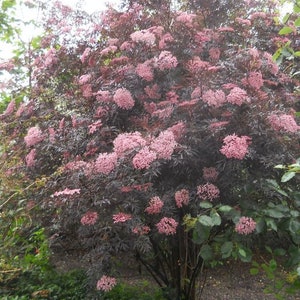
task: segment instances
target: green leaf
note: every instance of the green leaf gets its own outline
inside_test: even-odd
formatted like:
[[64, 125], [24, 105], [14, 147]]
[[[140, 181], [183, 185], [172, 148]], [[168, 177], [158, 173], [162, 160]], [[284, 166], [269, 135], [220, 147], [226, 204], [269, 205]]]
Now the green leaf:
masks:
[[279, 219], [285, 217], [285, 215], [280, 211], [275, 208], [272, 208], [264, 210], [264, 211], [267, 216], [271, 216], [270, 217]]
[[241, 257], [246, 257], [247, 255], [246, 251], [244, 250], [245, 249], [239, 248], [238, 252]]
[[226, 258], [230, 257], [233, 249], [233, 243], [229, 241], [226, 242], [221, 246], [221, 250], [222, 258]]
[[200, 223], [197, 223], [195, 228], [193, 232], [193, 242], [199, 245], [205, 243], [203, 242], [207, 241], [210, 235], [210, 227], [205, 226]]
[[284, 165], [280, 164], [278, 165], [277, 165], [273, 168], [278, 169], [284, 169], [287, 167]]
[[284, 174], [281, 179], [281, 182], [286, 182], [293, 178], [296, 174], [295, 172], [288, 172], [284, 173]]
[[277, 231], [277, 225], [274, 220], [275, 219], [266, 218], [266, 223], [267, 227], [273, 229], [271, 230]]
[[198, 220], [202, 225], [209, 227], [213, 227], [214, 225], [212, 218], [206, 215], [203, 215], [199, 217]]
[[257, 275], [259, 273], [259, 269], [257, 268], [251, 268], [250, 270], [250, 274], [253, 275]]
[[228, 212], [232, 210], [233, 208], [231, 206], [227, 205], [223, 205], [221, 206], [220, 206], [218, 210], [221, 212]]
[[200, 250], [200, 255], [204, 261], [208, 261], [212, 259], [213, 257], [213, 251], [211, 246], [207, 244], [206, 244], [202, 246]]
[[298, 234], [300, 230], [300, 222], [294, 219], [291, 219], [289, 223], [289, 231], [293, 234]]
[[215, 211], [213, 211], [215, 210], [211, 211], [210, 216], [214, 225], [218, 226], [221, 225], [222, 220], [221, 219], [220, 215]]
[[203, 201], [201, 201], [199, 205], [201, 208], [208, 209], [213, 207], [213, 204], [209, 202]]
[[296, 26], [300, 26], [300, 17], [298, 17], [294, 22], [295, 27]]
[[284, 35], [289, 34], [293, 32], [293, 29], [292, 28], [288, 26], [284, 26], [279, 32], [279, 35]]
[[294, 51], [294, 56], [297, 57], [299, 57], [300, 55], [300, 51], [296, 51], [295, 53]]

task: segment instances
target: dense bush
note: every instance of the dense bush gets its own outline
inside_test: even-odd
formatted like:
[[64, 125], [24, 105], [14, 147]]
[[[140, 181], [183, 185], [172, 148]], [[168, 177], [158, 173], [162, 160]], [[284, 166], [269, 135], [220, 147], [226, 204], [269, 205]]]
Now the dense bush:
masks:
[[[200, 5], [193, 6], [184, 11], [173, 8], [171, 1], [128, 1], [121, 12], [110, 7], [105, 13], [90, 18], [56, 2], [53, 8], [47, 10], [48, 18], [46, 24], [48, 35], [41, 40], [41, 50], [33, 65], [32, 90], [28, 101], [16, 108], [13, 100], [2, 116], [2, 134], [11, 142], [7, 150], [2, 153], [7, 159], [18, 156], [24, 163], [16, 166], [9, 174], [11, 180], [21, 175], [35, 185], [25, 193], [33, 210], [47, 228], [52, 243], [64, 235], [85, 250], [86, 263], [90, 264], [89, 274], [99, 290], [108, 291], [116, 284], [117, 269], [111, 265], [125, 254], [145, 267], [161, 287], [169, 289], [168, 297], [172, 299], [195, 299], [195, 281], [205, 263], [217, 264], [220, 260], [235, 257], [249, 262], [254, 245], [251, 233], [258, 239], [266, 232], [279, 229], [278, 219], [293, 227], [294, 234], [289, 241], [298, 248], [299, 219], [298, 206], [279, 197], [266, 183], [274, 186], [280, 175], [274, 169], [274, 165], [293, 163], [299, 153], [297, 115], [298, 96], [295, 91], [297, 76], [291, 78], [281, 70], [271, 57], [283, 37], [276, 35], [280, 28], [274, 21], [275, 7], [259, 1], [238, 1], [236, 8], [248, 5], [246, 9], [234, 9], [228, 18], [212, 19], [213, 7]], [[217, 11], [221, 15], [225, 12], [224, 8]]]

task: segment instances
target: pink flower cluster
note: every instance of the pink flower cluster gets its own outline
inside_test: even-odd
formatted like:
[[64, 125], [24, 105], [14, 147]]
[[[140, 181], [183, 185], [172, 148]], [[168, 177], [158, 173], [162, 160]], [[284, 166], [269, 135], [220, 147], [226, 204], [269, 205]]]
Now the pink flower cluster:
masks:
[[137, 31], [131, 34], [130, 36], [132, 40], [133, 41], [137, 43], [139, 42], [144, 43], [147, 45], [152, 45], [155, 43], [156, 39], [155, 35], [147, 30], [140, 30], [142, 31]]
[[154, 84], [154, 85], [150, 87], [151, 86], [146, 86], [144, 89], [145, 92], [147, 96], [151, 99], [158, 99], [162, 96], [161, 95], [159, 92], [159, 86], [156, 84]]
[[3, 114], [0, 115], [0, 118], [3, 117], [11, 115], [14, 111], [16, 107], [16, 104], [15, 100], [11, 100], [7, 106], [5, 112], [4, 110]]
[[158, 196], [154, 196], [156, 197], [152, 197], [149, 202], [149, 206], [144, 210], [149, 214], [156, 214], [160, 213], [162, 208], [164, 204]]
[[192, 73], [197, 73], [202, 72], [202, 71], [207, 69], [210, 65], [207, 61], [203, 61], [197, 56], [196, 56], [192, 58], [194, 59], [189, 60], [187, 64], [187, 69]]
[[298, 125], [293, 117], [293, 116], [286, 114], [273, 114], [267, 117], [267, 118], [269, 122], [273, 129], [277, 131], [282, 130], [283, 130], [287, 132], [294, 133], [300, 130], [300, 126]]
[[33, 146], [40, 142], [44, 140], [44, 137], [41, 130], [37, 127], [30, 127], [28, 131], [26, 137], [25, 135], [24, 140], [25, 142], [27, 147]]
[[184, 205], [188, 205], [189, 201], [189, 191], [185, 189], [182, 189], [178, 191], [175, 194], [175, 199], [176, 205], [179, 209], [180, 208]]
[[149, 60], [137, 65], [136, 69], [136, 73], [142, 78], [147, 81], [152, 81], [154, 76], [153, 71], [150, 60]]
[[232, 104], [236, 104], [236, 105], [240, 106], [244, 103], [249, 101], [249, 99], [246, 91], [238, 87], [234, 87], [230, 92], [228, 96], [227, 97], [227, 101]]
[[264, 82], [262, 76], [261, 72], [257, 71], [259, 72], [250, 72], [247, 79], [248, 84], [256, 90], [258, 90], [262, 87]]
[[142, 149], [134, 156], [132, 161], [134, 168], [139, 169], [148, 169], [153, 161], [156, 160], [157, 156], [156, 152], [153, 151], [148, 148], [150, 147], [145, 147]]
[[159, 233], [168, 235], [172, 235], [176, 234], [176, 229], [178, 225], [178, 222], [177, 222], [172, 218], [165, 217], [161, 219], [159, 223], [156, 224], [156, 226], [158, 230]]
[[72, 189], [72, 190], [68, 188], [65, 189], [61, 191], [58, 191], [53, 194], [53, 196], [68, 195], [73, 195], [77, 193], [78, 194], [80, 194], [80, 189]]
[[150, 231], [150, 227], [145, 225], [143, 226], [137, 226], [132, 229], [132, 231], [134, 234], [143, 235], [148, 234]]
[[160, 119], [164, 120], [170, 117], [172, 114], [174, 110], [173, 106], [170, 106], [163, 109], [161, 109], [155, 110], [152, 114], [152, 116], [155, 116], [159, 118]]
[[31, 151], [26, 155], [25, 159], [27, 167], [33, 167], [35, 165], [36, 161], [35, 159], [36, 155], [36, 149], [31, 149]]
[[142, 137], [141, 133], [136, 131], [137, 132], [127, 133], [123, 133], [118, 135], [113, 142], [114, 148], [114, 152], [117, 153], [118, 157], [123, 157], [126, 152], [130, 152], [134, 149], [140, 148], [146, 145], [146, 140]]
[[193, 27], [193, 21], [196, 16], [195, 14], [191, 14], [186, 12], [179, 12], [177, 18], [176, 16], [176, 21], [184, 24], [186, 27], [191, 28]]
[[81, 224], [84, 225], [94, 225], [96, 222], [98, 218], [98, 216], [97, 212], [89, 211], [87, 212], [82, 216], [81, 220]]
[[219, 197], [220, 192], [218, 188], [218, 187], [213, 184], [209, 183], [205, 183], [207, 184], [197, 186], [197, 195], [203, 200], [207, 200], [212, 201], [217, 198]]
[[167, 51], [162, 51], [158, 57], [155, 61], [155, 65], [157, 66], [159, 70], [163, 71], [164, 70], [168, 70], [176, 67], [178, 63], [177, 58], [174, 56], [173, 56], [171, 52]]
[[243, 216], [243, 217], [240, 218], [238, 222], [235, 226], [235, 231], [240, 234], [246, 235], [250, 234], [254, 231], [256, 227], [256, 223], [252, 218]]
[[248, 151], [248, 147], [251, 142], [251, 138], [247, 136], [243, 136], [239, 137], [235, 134], [231, 135], [229, 135], [224, 138], [223, 141], [224, 144], [220, 150], [220, 152], [228, 158], [234, 158], [242, 160], [246, 155]]
[[207, 182], [212, 182], [216, 181], [219, 174], [219, 172], [215, 169], [217, 168], [211, 167], [204, 167], [203, 170], [203, 176], [204, 180], [209, 181]]
[[226, 101], [226, 97], [224, 92], [222, 90], [212, 91], [214, 90], [209, 90], [205, 92], [204, 92], [202, 97], [203, 101], [209, 105], [209, 106], [218, 107], [222, 106]]
[[85, 63], [85, 62], [91, 51], [91, 48], [87, 47], [84, 51], [80, 58], [81, 62], [84, 63]]
[[170, 159], [173, 152], [177, 144], [175, 140], [175, 138], [173, 132], [169, 130], [164, 130], [166, 131], [161, 132], [158, 137], [154, 139], [154, 140], [150, 145], [151, 150], [152, 150], [157, 154], [157, 158], [168, 159]]
[[100, 153], [93, 166], [93, 171], [97, 173], [102, 173], [106, 175], [107, 175], [112, 172], [115, 168], [117, 163], [117, 154], [113, 152], [114, 153]]
[[104, 275], [98, 281], [96, 286], [98, 291], [99, 290], [106, 292], [110, 291], [116, 284], [116, 280], [115, 278]]
[[211, 47], [213, 48], [210, 48], [209, 52], [209, 56], [212, 61], [218, 61], [220, 57], [221, 52], [219, 48]]
[[114, 223], [123, 223], [127, 221], [132, 219], [132, 216], [130, 214], [126, 214], [126, 213], [121, 212], [113, 215], [113, 219]]
[[102, 125], [102, 121], [100, 120], [97, 121], [93, 123], [88, 126], [89, 132], [91, 134], [92, 134], [98, 130]]
[[117, 89], [113, 97], [113, 101], [117, 104], [117, 106], [123, 109], [127, 110], [131, 109], [134, 105], [135, 103], [129, 90], [128, 90], [124, 88], [121, 88]]

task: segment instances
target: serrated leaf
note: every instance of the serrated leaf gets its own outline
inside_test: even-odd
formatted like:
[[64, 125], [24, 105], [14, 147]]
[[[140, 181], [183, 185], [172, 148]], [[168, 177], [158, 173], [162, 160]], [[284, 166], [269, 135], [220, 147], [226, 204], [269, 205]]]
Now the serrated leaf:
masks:
[[295, 172], [286, 172], [281, 178], [281, 182], [283, 182], [283, 183], [288, 181], [293, 178], [296, 174]]
[[293, 32], [293, 29], [290, 27], [286, 26], [284, 27], [279, 31], [279, 35], [284, 35], [289, 34]]
[[296, 26], [300, 26], [300, 17], [298, 17], [294, 22], [295, 27]]

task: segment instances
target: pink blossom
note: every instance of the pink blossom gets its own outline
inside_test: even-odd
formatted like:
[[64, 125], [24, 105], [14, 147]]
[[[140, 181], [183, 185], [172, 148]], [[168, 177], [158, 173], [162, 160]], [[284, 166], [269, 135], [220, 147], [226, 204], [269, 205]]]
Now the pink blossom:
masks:
[[156, 39], [155, 35], [147, 30], [143, 30], [141, 31], [137, 31], [131, 34], [130, 36], [133, 41], [137, 43], [139, 42], [144, 43], [147, 45], [153, 45], [155, 43]]
[[269, 68], [271, 73], [274, 75], [276, 75], [278, 73], [279, 69], [278, 64], [277, 66], [276, 61], [275, 63], [271, 54], [267, 52], [264, 52], [264, 53], [263, 57], [267, 60], [267, 64]]
[[247, 79], [248, 84], [256, 90], [259, 90], [263, 85], [263, 80], [261, 72], [257, 71], [259, 72], [250, 72]]
[[49, 141], [52, 143], [56, 142], [55, 141], [55, 137], [56, 133], [54, 129], [55, 128], [49, 127], [48, 129], [49, 137]]
[[114, 223], [123, 223], [127, 221], [132, 219], [132, 216], [129, 214], [125, 214], [127, 213], [119, 212], [121, 213], [114, 214], [113, 217]]
[[159, 92], [159, 86], [156, 84], [154, 84], [154, 85], [150, 87], [151, 86], [146, 86], [144, 89], [145, 92], [147, 96], [151, 99], [159, 99], [161, 98], [161, 94]]
[[118, 135], [113, 142], [114, 148], [114, 152], [119, 156], [117, 157], [122, 157], [127, 152], [129, 152], [135, 149], [138, 149], [145, 146], [146, 144], [146, 140], [142, 137], [141, 133], [136, 131], [137, 132], [127, 133], [123, 133]]
[[148, 60], [141, 64], [138, 64], [136, 68], [136, 73], [142, 78], [147, 81], [152, 81], [153, 79], [154, 73], [153, 75], [153, 70], [151, 66], [151, 61]]
[[216, 181], [219, 174], [219, 172], [215, 169], [217, 168], [211, 167], [204, 167], [203, 170], [203, 176], [204, 180], [209, 181], [207, 182], [212, 182]]
[[193, 20], [194, 20], [196, 16], [195, 14], [191, 14], [186, 12], [181, 12], [181, 10], [178, 14], [177, 18], [176, 16], [176, 21], [184, 24], [186, 27], [191, 28], [193, 27]]
[[182, 189], [178, 191], [175, 194], [175, 201], [178, 208], [180, 208], [184, 205], [188, 205], [189, 201], [189, 191], [185, 189]]
[[214, 122], [210, 123], [209, 128], [212, 129], [218, 129], [223, 127], [229, 124], [229, 122], [227, 121], [221, 121], [217, 122]]
[[50, 67], [57, 63], [58, 60], [56, 54], [56, 50], [54, 48], [50, 48], [52, 49], [49, 49], [47, 53], [45, 54], [44, 59], [44, 66], [49, 67]]
[[159, 49], [164, 49], [166, 48], [168, 43], [170, 43], [174, 41], [174, 39], [170, 33], [166, 33], [166, 34], [162, 36], [159, 42]]
[[149, 206], [144, 210], [149, 214], [156, 214], [160, 213], [162, 208], [164, 204], [158, 196], [154, 196], [156, 197], [152, 197], [149, 202]]
[[271, 115], [267, 117], [267, 119], [274, 130], [278, 131], [283, 130], [287, 132], [294, 133], [300, 130], [300, 126], [298, 125], [293, 117], [293, 116], [286, 114], [271, 114]]
[[178, 63], [177, 58], [174, 56], [173, 56], [171, 52], [167, 51], [162, 51], [158, 57], [157, 56], [155, 60], [155, 64], [161, 71], [166, 70], [168, 70], [176, 67]]
[[112, 97], [109, 91], [104, 91], [100, 90], [96, 93], [96, 97], [97, 101], [102, 102], [110, 102], [112, 98]]
[[249, 101], [249, 99], [246, 91], [238, 87], [234, 87], [230, 92], [228, 96], [227, 97], [227, 102], [232, 103], [230, 104], [235, 104], [239, 106], [240, 106], [244, 103]]
[[217, 198], [219, 197], [220, 192], [218, 188], [218, 187], [213, 184], [209, 183], [205, 183], [207, 184], [197, 186], [197, 195], [203, 200], [207, 200], [212, 201]]
[[195, 99], [199, 100], [200, 99], [202, 95], [202, 91], [200, 87], [196, 87], [191, 94], [191, 99]]
[[36, 149], [32, 149], [26, 156], [25, 160], [26, 162], [27, 167], [33, 167], [35, 165], [36, 161], [35, 159], [36, 155]]
[[242, 216], [239, 220], [237, 224], [235, 226], [235, 231], [240, 234], [246, 235], [250, 234], [254, 231], [256, 227], [256, 223], [252, 218], [248, 217]]
[[118, 89], [117, 89], [113, 97], [113, 101], [117, 104], [117, 106], [123, 109], [127, 110], [131, 109], [134, 105], [135, 103], [133, 98], [132, 97], [131, 92], [124, 88], [120, 88]]
[[13, 69], [15, 65], [14, 64], [11, 60], [8, 61], [0, 62], [0, 70], [4, 70], [9, 72]]
[[40, 142], [44, 140], [44, 137], [41, 130], [37, 127], [30, 127], [28, 131], [26, 137], [25, 135], [24, 140], [25, 142], [27, 147], [33, 146]]
[[250, 19], [253, 20], [257, 18], [260, 18], [265, 19], [267, 15], [266, 14], [265, 12], [253, 12], [255, 13], [251, 14]]
[[209, 53], [210, 59], [213, 61], [218, 61], [220, 57], [221, 52], [219, 48], [212, 47], [211, 49], [210, 47]]
[[68, 195], [73, 195], [77, 193], [78, 194], [80, 194], [80, 189], [72, 189], [72, 190], [68, 188], [63, 189], [65, 190], [55, 192], [53, 195], [53, 196]]
[[157, 158], [168, 159], [170, 159], [173, 152], [177, 144], [175, 140], [175, 138], [173, 132], [169, 130], [164, 130], [166, 131], [161, 132], [158, 137], [154, 139], [152, 143], [150, 144], [150, 148], [151, 150], [156, 152], [157, 154]]
[[165, 217], [161, 219], [159, 223], [156, 224], [156, 226], [158, 230], [159, 233], [168, 235], [172, 235], [176, 234], [176, 229], [178, 225], [178, 222], [177, 222], [172, 218]]
[[81, 224], [84, 225], [94, 225], [96, 222], [98, 218], [98, 214], [97, 212], [90, 211], [86, 212], [82, 217], [81, 220]]
[[85, 63], [85, 62], [91, 51], [91, 48], [87, 47], [84, 51], [80, 58], [81, 62], [84, 63]]
[[117, 51], [118, 48], [115, 46], [109, 46], [105, 48], [99, 53], [103, 56], [105, 56], [109, 54], [109, 53], [113, 53]]
[[135, 169], [148, 169], [153, 161], [156, 160], [157, 156], [156, 152], [153, 151], [148, 148], [150, 147], [145, 147], [139, 151], [133, 158], [132, 162]]
[[196, 56], [195, 56], [190, 60], [188, 61], [187, 65], [187, 69], [192, 73], [198, 73], [204, 71], [202, 70], [207, 70], [210, 65], [209, 63], [200, 59], [200, 57]]
[[234, 28], [227, 26], [228, 27], [224, 26], [226, 27], [219, 27], [218, 30], [220, 32], [234, 32], [235, 31]]
[[243, 136], [239, 137], [235, 134], [231, 135], [229, 135], [224, 138], [223, 141], [224, 144], [221, 149], [220, 152], [228, 158], [234, 158], [242, 160], [246, 155], [248, 151], [248, 146], [251, 142], [251, 138], [247, 136]]
[[216, 107], [220, 107], [226, 102], [226, 98], [225, 94], [222, 90], [212, 91], [214, 90], [209, 90], [205, 92], [204, 91], [202, 98], [205, 103], [206, 103], [210, 106]]
[[144, 235], [149, 233], [150, 231], [150, 227], [145, 225], [146, 226], [137, 226], [132, 229], [132, 232], [139, 235]]
[[113, 152], [113, 153], [100, 153], [94, 164], [94, 168], [93, 170], [97, 173], [102, 173], [106, 175], [107, 175], [112, 172], [115, 168], [117, 164], [117, 154]]
[[105, 275], [103, 275], [97, 282], [97, 290], [100, 290], [106, 292], [110, 291], [116, 284], [116, 279], [112, 277], [109, 277]]
[[89, 98], [93, 95], [92, 88], [91, 84], [85, 84], [81, 86], [81, 90], [82, 90], [83, 97], [88, 98]]
[[174, 110], [173, 106], [169, 106], [169, 107], [163, 109], [157, 110], [152, 113], [152, 117], [153, 116], [159, 117], [158, 118], [163, 120], [169, 118], [172, 114]]
[[99, 120], [93, 123], [88, 126], [89, 132], [91, 134], [92, 134], [98, 130], [102, 125], [102, 124], [101, 120]]
[[80, 85], [82, 85], [88, 83], [91, 79], [92, 78], [91, 74], [85, 74], [81, 76], [80, 77], [78, 81]]
[[64, 166], [64, 170], [68, 171], [69, 170], [73, 171], [81, 169], [85, 169], [87, 167], [87, 163], [81, 160], [77, 160], [77, 161], [70, 162], [68, 163]]
[[182, 137], [184, 132], [185, 132], [186, 127], [185, 123], [181, 121], [182, 122], [179, 122], [172, 126], [167, 129], [167, 130], [172, 132], [174, 136], [175, 141], [178, 142], [181, 138]]
[[124, 51], [128, 51], [132, 49], [132, 43], [131, 43], [127, 41], [125, 41], [125, 42], [121, 44], [120, 49], [120, 50]]
[[6, 109], [3, 114], [0, 115], [1, 118], [1, 116], [5, 117], [11, 115], [14, 111], [16, 107], [16, 103], [15, 100], [11, 100], [7, 106]]
[[246, 19], [244, 19], [237, 17], [235, 20], [236, 22], [242, 25], [251, 26], [251, 21]]

